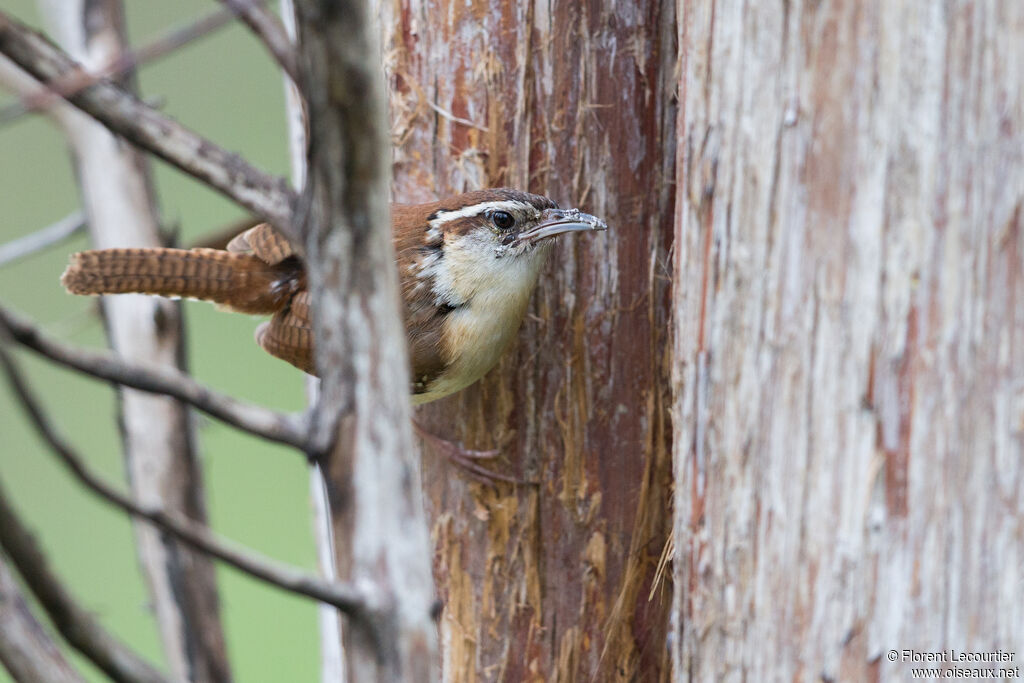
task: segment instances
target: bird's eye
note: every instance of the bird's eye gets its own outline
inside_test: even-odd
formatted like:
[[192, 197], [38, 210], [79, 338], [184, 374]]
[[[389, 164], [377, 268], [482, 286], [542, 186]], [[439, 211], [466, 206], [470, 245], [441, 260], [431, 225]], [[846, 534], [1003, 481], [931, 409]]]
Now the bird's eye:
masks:
[[490, 217], [493, 224], [500, 230], [510, 230], [515, 224], [515, 219], [510, 213], [503, 211], [494, 211]]

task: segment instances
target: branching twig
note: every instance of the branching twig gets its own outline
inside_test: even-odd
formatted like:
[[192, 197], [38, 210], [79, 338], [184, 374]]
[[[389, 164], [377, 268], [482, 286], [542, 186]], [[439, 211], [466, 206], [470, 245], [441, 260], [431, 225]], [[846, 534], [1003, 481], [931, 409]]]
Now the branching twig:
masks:
[[139, 683], [161, 683], [168, 681], [165, 677], [121, 642], [112, 636], [68, 593], [60, 579], [54, 574], [31, 532], [26, 527], [8, 501], [2, 487], [0, 487], [0, 544], [24, 581], [66, 641], [116, 681]]
[[128, 363], [108, 353], [89, 352], [70, 347], [48, 338], [29, 322], [0, 306], [0, 336], [5, 328], [13, 340], [58, 363], [95, 377], [151, 393], [165, 394], [191, 405], [208, 414], [246, 432], [305, 450], [307, 446], [307, 417], [303, 414], [284, 414], [258, 406], [247, 404], [207, 388], [181, 372], [167, 368], [146, 367]]
[[153, 505], [136, 502], [97, 477], [85, 467], [84, 462], [55, 431], [6, 350], [0, 344], [0, 362], [15, 393], [40, 435], [64, 464], [84, 486], [107, 502], [136, 517], [145, 519], [180, 540], [254, 577], [279, 588], [333, 605], [353, 618], [363, 618], [369, 613], [372, 597], [352, 586], [343, 583], [326, 581], [318, 577], [262, 556], [248, 549], [244, 549], [217, 536], [206, 526]]
[[105, 79], [112, 79], [140, 65], [154, 61], [198, 39], [208, 35], [229, 24], [235, 19], [234, 13], [226, 9], [219, 9], [159, 36], [138, 48], [125, 50], [119, 57], [106, 66], [93, 72], [77, 71], [68, 73], [38, 88], [35, 92], [22, 96], [21, 101], [4, 108], [0, 113], [0, 125], [4, 125], [28, 113], [48, 108], [57, 101], [68, 98], [85, 88]]
[[219, 0], [227, 7], [258, 37], [288, 76], [294, 82], [298, 83], [298, 72], [296, 62], [295, 50], [280, 21], [259, 2], [255, 0]]
[[[227, 151], [193, 132], [107, 81], [103, 81], [92, 85], [69, 97], [68, 101], [94, 118], [115, 133], [207, 184], [276, 226], [297, 245], [301, 245], [292, 228], [292, 207], [296, 197], [284, 178], [268, 174], [252, 166], [236, 154]], [[35, 31], [0, 12], [0, 52], [41, 82], [50, 82], [82, 68]]]
[[0, 246], [0, 266], [3, 266], [54, 245], [70, 237], [86, 226], [84, 214], [80, 211], [76, 211], [64, 218], [46, 227]]

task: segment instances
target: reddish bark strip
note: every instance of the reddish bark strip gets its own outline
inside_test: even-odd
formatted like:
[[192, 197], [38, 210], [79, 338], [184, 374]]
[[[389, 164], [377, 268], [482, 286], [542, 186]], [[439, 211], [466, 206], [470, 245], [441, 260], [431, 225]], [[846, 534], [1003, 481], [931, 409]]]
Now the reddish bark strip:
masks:
[[447, 680], [656, 680], [668, 674], [665, 644], [670, 591], [663, 572], [653, 585], [670, 526], [670, 429], [668, 421], [668, 327], [671, 227], [674, 198], [675, 62], [674, 7], [669, 2], [520, 4], [481, 0], [472, 3], [396, 0], [385, 9], [395, 146], [395, 200], [415, 201], [483, 186], [509, 185], [538, 192], [606, 218], [611, 230], [595, 239], [563, 239], [548, 262], [518, 344], [480, 384], [418, 413], [435, 432], [474, 448], [500, 448], [497, 470], [540, 482], [539, 486], [490, 488], [473, 482], [428, 452], [424, 463], [425, 489], [434, 523], [435, 566], [445, 604], [442, 620]]

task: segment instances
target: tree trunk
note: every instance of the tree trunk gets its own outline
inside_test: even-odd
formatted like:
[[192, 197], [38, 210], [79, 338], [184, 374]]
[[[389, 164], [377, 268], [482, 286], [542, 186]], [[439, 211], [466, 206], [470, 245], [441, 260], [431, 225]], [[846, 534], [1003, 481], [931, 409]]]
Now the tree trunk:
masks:
[[538, 486], [480, 485], [428, 451], [424, 456], [424, 485], [435, 545], [435, 573], [444, 605], [441, 623], [445, 680], [658, 680], [668, 675], [665, 641], [671, 586], [654, 576], [670, 530], [670, 444], [668, 379], [669, 245], [672, 234], [676, 49], [672, 3], [644, 0], [627, 8], [599, 2], [516, 3], [396, 0], [383, 8], [395, 146], [395, 200], [408, 203], [481, 187], [507, 185], [538, 192], [607, 219], [608, 234], [561, 240], [546, 267], [518, 343], [483, 381], [457, 395], [421, 409], [418, 417], [436, 434], [477, 449], [500, 448], [496, 470], [539, 482]]
[[1024, 4], [1017, 2], [897, 2], [843, 0], [826, 3], [687, 2], [680, 5], [680, 97], [674, 307], [675, 586], [673, 657], [677, 674], [696, 680], [906, 680], [911, 672], [903, 650], [1016, 651], [1024, 644], [1023, 524], [1024, 362], [1024, 169], [1024, 104], [1020, 68], [1024, 61]]

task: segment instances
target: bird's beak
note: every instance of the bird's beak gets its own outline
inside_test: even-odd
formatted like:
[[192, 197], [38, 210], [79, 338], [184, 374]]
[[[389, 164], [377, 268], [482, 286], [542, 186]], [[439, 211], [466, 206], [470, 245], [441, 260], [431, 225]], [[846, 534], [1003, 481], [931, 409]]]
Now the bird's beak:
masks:
[[545, 209], [542, 214], [540, 222], [534, 227], [518, 235], [517, 242], [523, 243], [534, 244], [551, 237], [566, 233], [580, 231], [602, 231], [607, 230], [607, 224], [597, 217], [581, 212], [577, 209]]

